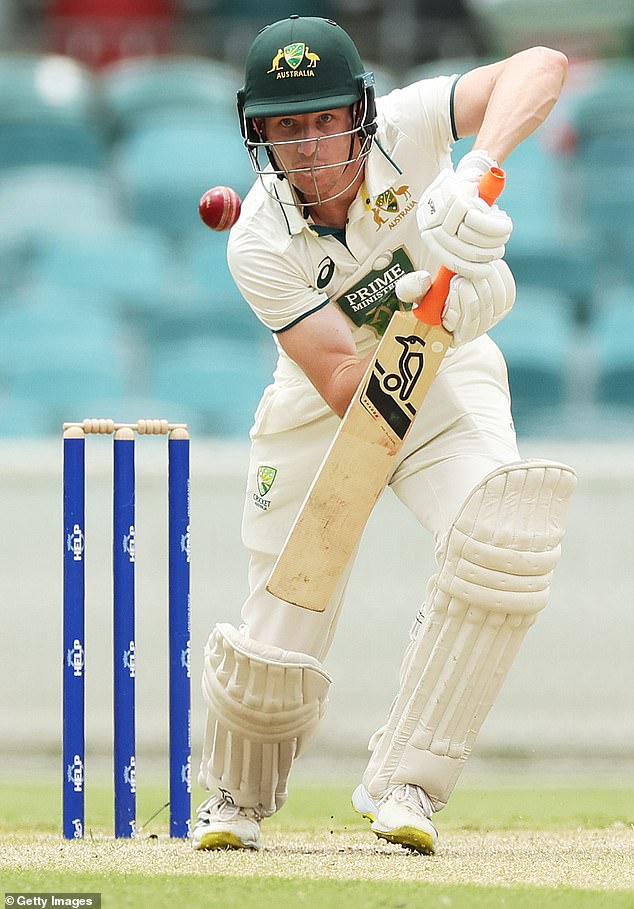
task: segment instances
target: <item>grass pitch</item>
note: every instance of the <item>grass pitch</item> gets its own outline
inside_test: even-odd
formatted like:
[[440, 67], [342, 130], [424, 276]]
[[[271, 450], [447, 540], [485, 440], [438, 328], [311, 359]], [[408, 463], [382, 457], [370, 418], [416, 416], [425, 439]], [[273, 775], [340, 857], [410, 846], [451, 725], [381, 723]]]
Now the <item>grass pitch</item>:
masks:
[[[87, 836], [83, 841], [67, 842], [60, 837], [60, 797], [57, 783], [20, 785], [12, 781], [0, 783], [0, 881], [5, 892], [101, 892], [103, 907], [220, 907], [241, 909], [306, 906], [322, 909], [402, 909], [407, 906], [438, 909], [634, 909], [634, 789], [617, 787], [566, 787], [532, 784], [494, 788], [458, 788], [449, 807], [437, 815], [441, 844], [436, 857], [421, 857], [376, 839], [349, 805], [352, 785], [295, 786], [285, 808], [263, 826], [264, 849], [260, 852], [194, 853], [187, 843], [168, 840], [166, 809], [142, 827], [136, 841], [112, 840], [112, 794], [107, 785], [89, 787], [87, 797]], [[149, 785], [139, 791], [138, 818], [143, 823], [166, 802], [164, 787]]]

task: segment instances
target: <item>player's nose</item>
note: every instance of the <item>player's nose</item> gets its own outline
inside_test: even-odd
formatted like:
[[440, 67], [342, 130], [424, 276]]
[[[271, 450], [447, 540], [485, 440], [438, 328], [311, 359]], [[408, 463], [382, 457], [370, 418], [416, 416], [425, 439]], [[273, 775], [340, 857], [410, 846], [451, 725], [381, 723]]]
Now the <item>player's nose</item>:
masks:
[[314, 137], [307, 136], [299, 140], [297, 144], [297, 149], [300, 154], [306, 157], [311, 157], [315, 154], [317, 147], [317, 139]]

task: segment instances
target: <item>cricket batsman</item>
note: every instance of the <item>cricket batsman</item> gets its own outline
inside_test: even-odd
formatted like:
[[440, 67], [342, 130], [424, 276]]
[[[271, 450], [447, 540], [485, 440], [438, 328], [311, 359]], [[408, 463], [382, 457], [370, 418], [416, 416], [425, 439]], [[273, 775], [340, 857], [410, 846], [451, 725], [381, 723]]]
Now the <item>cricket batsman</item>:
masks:
[[[525, 635], [548, 601], [553, 572], [559, 560], [567, 506], [575, 485], [574, 470], [557, 462], [521, 458], [513, 426], [505, 361], [487, 332], [514, 306], [516, 285], [503, 257], [513, 226], [508, 214], [478, 198], [478, 181], [491, 166], [497, 166], [544, 121], [560, 95], [568, 67], [563, 53], [539, 46], [466, 73], [423, 80], [376, 99], [373, 74], [366, 70], [350, 36], [332, 20], [292, 16], [262, 29], [249, 51], [238, 101], [239, 124], [257, 177], [228, 240], [228, 261], [237, 286], [257, 317], [272, 331], [279, 354], [273, 382], [265, 391], [255, 414], [242, 536], [249, 553], [249, 591], [238, 628], [220, 622], [206, 644], [202, 685], [207, 713], [199, 782], [209, 793], [193, 830], [194, 849], [261, 848], [261, 822], [284, 806], [292, 764], [314, 739], [326, 706], [331, 679], [324, 664], [336, 630], [353, 558], [323, 613], [301, 609], [271, 595], [265, 585], [311, 483], [393, 312], [400, 308], [399, 279], [425, 293], [441, 264], [454, 273], [441, 320], [453, 340], [391, 471], [389, 487], [430, 535], [438, 567], [412, 606], [412, 627], [392, 705], [384, 725], [371, 736], [369, 763], [351, 799], [377, 836], [425, 855], [437, 850], [434, 814], [445, 806]], [[451, 145], [464, 136], [475, 136], [472, 150], [452, 167]], [[359, 613], [358, 634], [362, 642], [364, 615]]]

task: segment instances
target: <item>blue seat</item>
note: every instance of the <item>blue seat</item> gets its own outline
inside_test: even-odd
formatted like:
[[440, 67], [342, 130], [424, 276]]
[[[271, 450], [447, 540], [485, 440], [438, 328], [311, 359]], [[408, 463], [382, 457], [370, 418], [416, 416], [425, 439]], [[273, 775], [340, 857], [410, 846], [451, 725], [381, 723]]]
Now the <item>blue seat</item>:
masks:
[[609, 293], [602, 298], [600, 309], [596, 310], [592, 331], [596, 344], [598, 370], [597, 397], [600, 403], [614, 405], [634, 409], [634, 284]]
[[165, 306], [155, 320], [154, 327], [157, 339], [167, 340], [185, 336], [193, 337], [203, 335], [254, 341], [270, 342], [270, 333], [257, 318], [241, 295], [230, 273], [226, 256], [227, 235], [210, 231], [202, 223], [190, 233], [180, 246], [177, 269], [174, 281], [177, 291], [172, 304]]
[[[551, 152], [540, 130], [525, 139], [503, 164], [508, 178], [498, 204], [512, 217], [514, 228], [505, 256], [518, 284], [551, 289], [574, 299], [578, 318], [583, 318], [588, 310], [597, 278], [598, 265], [595, 250], [577, 225], [569, 224], [566, 213], [565, 172], [568, 162]], [[454, 147], [453, 156], [456, 163], [472, 146], [473, 138], [458, 141]]]
[[517, 301], [511, 313], [490, 331], [490, 335], [503, 352], [508, 366], [513, 412], [518, 431], [532, 431], [538, 428], [541, 415], [552, 416], [552, 412], [561, 412], [567, 400], [570, 355], [572, 342], [572, 320], [570, 314], [570, 302], [565, 296], [546, 289], [518, 287]]
[[137, 57], [120, 60], [101, 70], [100, 83], [116, 136], [120, 136], [180, 112], [187, 112], [192, 118], [211, 119], [218, 117], [236, 119], [236, 93], [242, 84], [242, 72], [237, 68], [210, 58], [184, 55], [172, 55], [164, 57]]
[[47, 406], [29, 399], [24, 399], [6, 395], [0, 395], [0, 438], [6, 439], [35, 438], [44, 438], [60, 431], [60, 427]]
[[200, 339], [195, 341], [165, 345], [154, 351], [152, 394], [160, 398], [167, 397], [179, 404], [195, 410], [204, 416], [206, 433], [216, 436], [236, 436], [246, 438], [259, 400], [265, 387], [271, 380], [271, 363], [263, 353], [248, 344], [231, 343], [224, 339]]
[[203, 193], [212, 185], [230, 185], [243, 197], [253, 183], [254, 177], [240, 133], [236, 117], [203, 121], [199, 116], [178, 116], [138, 129], [117, 143], [113, 159], [113, 168], [133, 218], [178, 239], [199, 224], [198, 203]]
[[66, 349], [70, 344], [90, 350], [97, 350], [115, 356], [122, 347], [125, 335], [124, 326], [112, 305], [112, 297], [87, 302], [86, 297], [71, 299], [68, 294], [40, 286], [0, 299], [0, 374], [10, 375], [16, 370], [22, 369], [25, 362], [35, 363], [39, 360], [49, 361], [56, 349]]
[[166, 288], [171, 278], [172, 251], [166, 239], [157, 232], [144, 227], [127, 224], [114, 229], [86, 233], [81, 236], [54, 236], [35, 253], [31, 266], [31, 275], [35, 281], [55, 287], [83, 292], [88, 296], [94, 292], [113, 296], [126, 311], [146, 317], [161, 307]]
[[93, 75], [72, 58], [55, 55], [25, 54], [0, 54], [0, 167], [10, 167], [43, 164], [63, 164], [97, 168], [103, 166], [106, 150], [103, 111]]
[[79, 402], [84, 406], [88, 401], [105, 398], [121, 398], [129, 391], [127, 374], [123, 362], [98, 346], [88, 347], [84, 344], [69, 340], [64, 344], [60, 343], [40, 350], [37, 359], [27, 359], [16, 365], [6, 385], [9, 396], [30, 400], [40, 406], [46, 407], [51, 416], [51, 420], [60, 423], [67, 419], [69, 413], [75, 413]]
[[82, 168], [41, 166], [43, 167], [19, 167], [0, 171], [0, 237], [29, 244], [64, 234], [77, 235], [113, 227], [121, 227], [124, 214], [115, 193], [115, 188], [107, 174], [97, 171], [88, 171]]
[[576, 145], [572, 163], [575, 170], [580, 211], [587, 224], [600, 260], [607, 268], [616, 269], [622, 273], [624, 264], [631, 256], [631, 249], [627, 242], [627, 234], [634, 229], [634, 63], [630, 59], [605, 62], [596, 69], [595, 77], [584, 91], [579, 92], [570, 111], [570, 121], [576, 136]]

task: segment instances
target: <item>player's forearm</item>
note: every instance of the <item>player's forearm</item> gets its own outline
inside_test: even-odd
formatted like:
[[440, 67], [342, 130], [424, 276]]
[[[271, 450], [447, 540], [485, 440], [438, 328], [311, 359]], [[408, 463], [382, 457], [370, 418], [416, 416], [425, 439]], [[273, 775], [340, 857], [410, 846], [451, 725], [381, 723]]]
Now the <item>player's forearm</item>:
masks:
[[481, 125], [477, 128], [474, 148], [484, 149], [500, 163], [526, 138], [545, 121], [558, 99], [566, 79], [568, 62], [566, 56], [559, 51], [544, 47], [535, 47], [516, 54], [497, 66], [483, 68], [482, 73], [488, 76], [490, 94], [482, 114]]
[[332, 410], [339, 416], [343, 416], [368, 367], [371, 357], [369, 355], [360, 360], [356, 356], [343, 359], [330, 375], [323, 387], [318, 389]]

